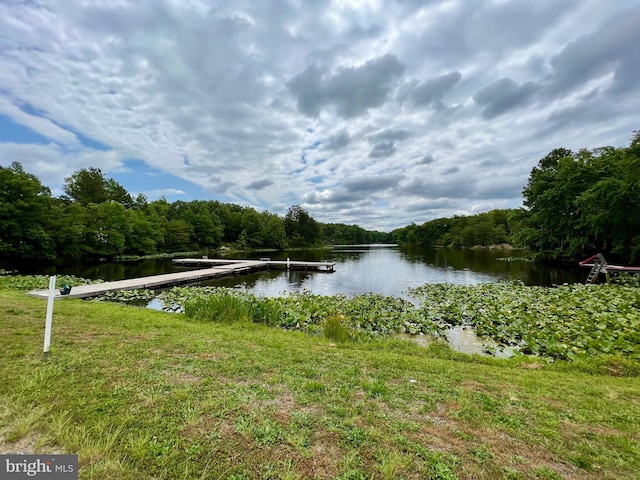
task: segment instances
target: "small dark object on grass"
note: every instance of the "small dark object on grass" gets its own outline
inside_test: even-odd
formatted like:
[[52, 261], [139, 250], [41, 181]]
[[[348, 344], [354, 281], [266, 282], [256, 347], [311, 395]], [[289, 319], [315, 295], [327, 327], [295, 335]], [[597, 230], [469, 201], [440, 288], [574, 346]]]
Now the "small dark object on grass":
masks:
[[62, 295], [66, 295], [70, 294], [72, 286], [65, 285], [61, 290], [60, 288], [60, 294]]

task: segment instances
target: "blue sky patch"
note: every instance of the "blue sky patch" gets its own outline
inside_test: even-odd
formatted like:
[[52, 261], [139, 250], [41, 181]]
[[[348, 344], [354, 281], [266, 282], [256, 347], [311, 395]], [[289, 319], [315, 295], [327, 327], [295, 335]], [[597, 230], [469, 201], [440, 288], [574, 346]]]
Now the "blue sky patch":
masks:
[[24, 144], [32, 143], [39, 144], [48, 144], [53, 141], [48, 138], [41, 135], [20, 124], [16, 123], [8, 117], [0, 114], [0, 143], [9, 142]]
[[179, 200], [188, 201], [198, 199], [207, 199], [212, 196], [206, 193], [203, 188], [193, 183], [189, 182], [169, 173], [148, 165], [143, 160], [133, 159], [124, 162], [127, 171], [105, 175], [109, 178], [112, 177], [119, 183], [125, 187], [134, 196], [140, 193], [144, 193], [150, 201], [158, 199], [163, 196], [170, 202]]

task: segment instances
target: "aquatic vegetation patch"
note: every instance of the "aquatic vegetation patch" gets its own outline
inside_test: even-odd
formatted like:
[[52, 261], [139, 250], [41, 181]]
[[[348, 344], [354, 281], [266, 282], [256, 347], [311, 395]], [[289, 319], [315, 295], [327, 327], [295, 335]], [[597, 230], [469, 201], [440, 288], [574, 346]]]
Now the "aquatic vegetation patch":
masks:
[[498, 261], [509, 262], [523, 262], [532, 263], [534, 262], [533, 258], [529, 257], [515, 256], [511, 256], [507, 257], [501, 257], [494, 259]]
[[[138, 290], [109, 292], [98, 299], [130, 304], [144, 304], [157, 297], [165, 311], [184, 312], [190, 319], [214, 322], [234, 322], [245, 321], [325, 336], [337, 342], [367, 339], [401, 333], [422, 334], [443, 338], [453, 326], [472, 327], [479, 338], [497, 344], [496, 351], [509, 347], [517, 352], [555, 359], [583, 361], [614, 359], [602, 368], [608, 371], [614, 368], [624, 375], [640, 375], [640, 293], [635, 276], [620, 277], [622, 284], [602, 285], [564, 285], [556, 288], [525, 286], [515, 282], [493, 283], [470, 286], [447, 284], [427, 284], [407, 292], [421, 304], [418, 308], [407, 300], [370, 293], [351, 297], [344, 295], [321, 296], [307, 291], [291, 293], [275, 298], [257, 296], [243, 290], [219, 287], [176, 287], [160, 293], [149, 290]], [[47, 287], [49, 276], [0, 276], [0, 289], [28, 290]], [[58, 276], [57, 285], [83, 285], [93, 281], [70, 276]]]
[[555, 288], [525, 286], [517, 283], [490, 283], [472, 286], [445, 284], [428, 284], [410, 290], [410, 294], [421, 300], [420, 314], [425, 322], [441, 325], [472, 325], [480, 337], [488, 338], [504, 346], [517, 346], [522, 353], [539, 355], [556, 359], [575, 359], [581, 355], [593, 356], [614, 354], [640, 361], [640, 289], [624, 285], [566, 285]]
[[[0, 289], [26, 290], [47, 289], [49, 286], [49, 280], [50, 276], [46, 275], [0, 275]], [[102, 283], [102, 280], [91, 280], [71, 275], [56, 275], [56, 285], [59, 287], [66, 285], [73, 287], [79, 285]]]
[[119, 262], [131, 261], [148, 260], [160, 259], [181, 257], [196, 256], [200, 255], [202, 253], [198, 251], [184, 251], [186, 252], [163, 253], [152, 254], [146, 255], [119, 255], [114, 257], [114, 261]]
[[[158, 295], [166, 311], [184, 311], [189, 317], [209, 321], [219, 321], [231, 305], [244, 312], [254, 322], [291, 330], [299, 330], [311, 333], [322, 333], [327, 326], [327, 319], [340, 319], [341, 327], [348, 329], [351, 336], [364, 338], [405, 332], [414, 334], [423, 333], [438, 336], [443, 334], [443, 328], [437, 324], [421, 318], [413, 304], [407, 300], [370, 293], [351, 297], [344, 295], [335, 295], [329, 296], [315, 295], [307, 291], [291, 293], [282, 297], [273, 298], [257, 296], [241, 290], [215, 287], [176, 287]], [[329, 321], [329, 330], [334, 328], [335, 321]]]
[[93, 299], [97, 301], [108, 301], [127, 304], [145, 305], [156, 297], [157, 293], [151, 290], [145, 289], [135, 289], [131, 290], [126, 290], [110, 291], [106, 292], [100, 296]]

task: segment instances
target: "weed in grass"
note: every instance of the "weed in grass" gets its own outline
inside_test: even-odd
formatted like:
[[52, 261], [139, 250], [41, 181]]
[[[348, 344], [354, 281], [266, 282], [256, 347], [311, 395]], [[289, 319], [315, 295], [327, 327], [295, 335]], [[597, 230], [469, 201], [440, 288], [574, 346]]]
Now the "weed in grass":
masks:
[[[341, 473], [337, 478], [341, 480], [368, 480], [368, 478], [362, 471], [364, 463], [358, 451], [354, 451], [341, 458], [338, 464]], [[372, 474], [371, 478], [373, 478]]]
[[296, 472], [296, 468], [294, 463], [291, 459], [287, 459], [281, 462], [282, 467], [282, 471], [278, 475], [278, 480], [298, 480], [301, 478]]
[[377, 462], [376, 467], [383, 480], [393, 480], [398, 478], [403, 469], [410, 463], [411, 459], [407, 456], [397, 452], [391, 452], [385, 451], [383, 452], [378, 452], [377, 456], [379, 457]]
[[483, 464], [494, 458], [494, 456], [486, 445], [479, 445], [481, 446], [476, 446], [469, 449], [470, 454], [479, 464]]
[[90, 428], [84, 425], [77, 426], [67, 431], [66, 435], [61, 438], [66, 446], [72, 451], [78, 454], [80, 465], [93, 464], [100, 460], [114, 447], [121, 435], [122, 427], [111, 428], [97, 424], [94, 428]]
[[506, 466], [503, 470], [504, 474], [503, 472], [502, 480], [523, 480], [524, 477], [517, 470], [507, 467]]
[[372, 480], [375, 476], [367, 477], [360, 469], [348, 469], [339, 475], [335, 480]]
[[67, 411], [62, 411], [51, 414], [47, 419], [48, 427], [48, 435], [50, 438], [50, 442], [58, 443], [60, 439], [64, 438], [64, 437], [70, 429], [74, 428], [71, 416]]
[[295, 430], [293, 431], [289, 431], [285, 433], [285, 438], [286, 442], [292, 446], [303, 456], [308, 457], [310, 453], [309, 447], [311, 442], [312, 434], [309, 430]]
[[496, 425], [503, 426], [513, 430], [524, 430], [526, 427], [526, 420], [518, 416], [502, 413], [494, 416]]
[[276, 445], [285, 435], [281, 426], [272, 419], [268, 418], [258, 421], [253, 414], [239, 416], [235, 423], [235, 428], [238, 433], [251, 437], [260, 444], [265, 445]]
[[311, 381], [307, 381], [303, 386], [303, 388], [304, 392], [312, 394], [321, 393], [325, 393], [326, 391], [326, 385], [323, 383], [318, 381], [312, 380]]
[[249, 322], [253, 320], [253, 316], [251, 307], [251, 303], [244, 299], [230, 294], [225, 295], [201, 297], [196, 297], [185, 302], [184, 307], [184, 313], [189, 318], [194, 318], [202, 321], [236, 323], [237, 322]]
[[234, 426], [235, 430], [239, 433], [245, 435], [250, 435], [254, 429], [255, 423], [253, 417], [250, 415], [240, 415], [236, 420]]
[[104, 458], [98, 461], [95, 461], [83, 467], [83, 474], [86, 478], [107, 479], [134, 479], [136, 475], [129, 471], [129, 467], [123, 462], [117, 459]]
[[417, 433], [422, 429], [421, 424], [417, 422], [411, 421], [399, 420], [401, 421], [392, 421], [390, 424], [390, 428], [395, 431], [400, 433], [404, 432], [408, 432]]
[[10, 417], [12, 412], [12, 408], [10, 407], [10, 403], [6, 401], [4, 397], [0, 397], [0, 428], [5, 427]]
[[387, 397], [391, 391], [384, 380], [380, 378], [376, 378], [365, 385], [364, 389], [370, 397]]
[[329, 339], [336, 342], [341, 343], [347, 342], [350, 338], [350, 333], [348, 327], [344, 325], [345, 315], [331, 315], [324, 320], [324, 336]]
[[535, 479], [544, 480], [562, 480], [562, 476], [557, 472], [547, 466], [543, 466], [533, 471], [533, 475]]
[[494, 413], [498, 411], [501, 406], [500, 402], [491, 397], [484, 393], [478, 392], [473, 394], [473, 404], [479, 404], [485, 412]]
[[459, 463], [458, 459], [455, 456], [427, 450], [423, 455], [425, 461], [426, 467], [427, 478], [434, 480], [459, 480], [457, 475], [455, 473], [454, 469]]
[[33, 405], [28, 407], [27, 411], [20, 414], [12, 423], [6, 437], [9, 442], [14, 442], [28, 435], [34, 430], [39, 430], [42, 424], [46, 422], [49, 413], [47, 409], [43, 407]]
[[279, 424], [268, 418], [256, 425], [255, 423], [251, 433], [254, 439], [259, 443], [265, 445], [274, 445], [278, 443], [283, 436], [283, 431]]
[[291, 413], [291, 421], [287, 427], [285, 438], [288, 443], [296, 448], [303, 456], [307, 456], [310, 454], [309, 449], [313, 435], [313, 431], [316, 423], [313, 417], [306, 412], [295, 411]]
[[465, 441], [472, 441], [475, 437], [469, 433], [458, 430], [457, 429], [454, 433], [457, 437]]
[[344, 444], [350, 447], [355, 448], [360, 448], [367, 444], [369, 440], [369, 435], [368, 431], [359, 427], [349, 426], [344, 428], [342, 433], [341, 438]]
[[508, 458], [509, 462], [515, 465], [516, 464], [526, 464], [530, 462], [525, 458], [519, 455], [510, 455]]
[[191, 444], [185, 449], [185, 453], [190, 457], [195, 457], [199, 455], [204, 451], [204, 447], [201, 443], [197, 442]]
[[151, 435], [143, 430], [138, 431], [132, 431], [128, 432], [124, 444], [131, 458], [143, 460], [150, 452], [150, 446], [152, 439]]
[[195, 407], [191, 402], [187, 402], [180, 406], [179, 413], [180, 417], [186, 425], [192, 425], [196, 423], [199, 419], [201, 414], [197, 407]]
[[587, 471], [593, 470], [593, 460], [591, 457], [584, 455], [580, 455], [578, 456], [572, 457], [568, 460], [575, 466], [584, 470], [589, 470]]
[[169, 454], [174, 447], [175, 443], [172, 439], [163, 440], [154, 435], [148, 443], [147, 448], [148, 455], [152, 457], [158, 457], [163, 456]]

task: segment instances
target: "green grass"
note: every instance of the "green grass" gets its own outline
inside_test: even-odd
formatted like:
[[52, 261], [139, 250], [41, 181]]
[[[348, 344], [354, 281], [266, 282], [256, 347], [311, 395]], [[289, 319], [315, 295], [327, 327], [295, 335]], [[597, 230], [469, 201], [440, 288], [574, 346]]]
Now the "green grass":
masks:
[[507, 360], [457, 354], [439, 343], [424, 349], [407, 341], [380, 338], [361, 343], [273, 328], [250, 322], [197, 322], [175, 314], [113, 304], [67, 299], [55, 302], [51, 356], [47, 362], [41, 359], [46, 302], [18, 291], [0, 290], [0, 454], [17, 451], [79, 453], [80, 478], [121, 479], [436, 479], [548, 479], [561, 478], [614, 479], [637, 478], [640, 463], [640, 378], [603, 375], [587, 361], [550, 363], [526, 356]]

